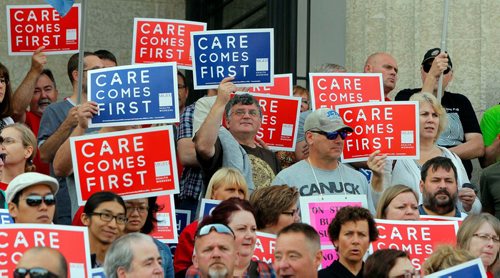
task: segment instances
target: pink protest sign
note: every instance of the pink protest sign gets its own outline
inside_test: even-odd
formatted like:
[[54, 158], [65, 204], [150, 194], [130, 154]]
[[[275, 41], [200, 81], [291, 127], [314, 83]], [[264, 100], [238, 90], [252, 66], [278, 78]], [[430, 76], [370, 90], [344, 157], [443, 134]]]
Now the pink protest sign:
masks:
[[333, 245], [322, 245], [321, 247], [323, 259], [321, 264], [321, 268], [326, 268], [332, 264], [333, 262], [334, 261], [338, 259], [338, 255]]
[[420, 155], [419, 141], [418, 102], [394, 102], [380, 102], [358, 103], [343, 105], [337, 105], [336, 108], [346, 124], [355, 130], [344, 140], [344, 148], [342, 154], [342, 162], [349, 162], [366, 161], [369, 155], [376, 150], [380, 150], [382, 154], [386, 154], [391, 159], [418, 159]]
[[320, 236], [320, 241], [322, 245], [332, 245], [328, 235], [328, 226], [335, 216], [338, 210], [343, 207], [350, 206], [363, 207], [367, 208], [367, 202], [366, 195], [327, 195], [329, 196], [322, 201], [321, 196], [314, 196], [300, 197], [300, 204], [302, 221], [309, 224], [314, 227]]
[[353, 103], [357, 103], [373, 101], [384, 101], [384, 93], [381, 73], [309, 73], [311, 97], [313, 111], [323, 107], [334, 109], [336, 105]]

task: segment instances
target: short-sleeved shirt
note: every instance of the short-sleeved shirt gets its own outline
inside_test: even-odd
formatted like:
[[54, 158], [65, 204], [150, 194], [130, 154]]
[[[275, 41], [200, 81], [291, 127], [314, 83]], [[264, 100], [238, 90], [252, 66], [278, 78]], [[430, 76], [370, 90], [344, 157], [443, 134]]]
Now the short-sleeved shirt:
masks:
[[[263, 186], [269, 186], [277, 173], [281, 170], [280, 162], [272, 151], [259, 147], [252, 148], [244, 145], [241, 145], [248, 155], [252, 168], [252, 178], [256, 189]], [[210, 179], [215, 172], [223, 166], [223, 148], [220, 139], [217, 139], [215, 145], [215, 152], [213, 157], [207, 160], [203, 159], [197, 152], [197, 158], [201, 165], [202, 166], [205, 186], [207, 186]]]
[[[471, 103], [468, 98], [461, 94], [453, 93], [445, 91], [441, 100], [441, 104], [446, 110], [448, 117], [448, 124], [445, 130], [441, 134], [437, 142], [438, 145], [448, 148], [459, 145], [465, 142], [465, 134], [470, 133], [477, 133], [481, 134], [481, 130], [475, 113]], [[400, 101], [405, 100], [409, 100], [412, 95], [421, 91], [421, 87], [414, 89], [406, 89], [399, 92], [396, 96], [395, 100]], [[462, 160], [462, 161], [470, 179], [473, 167], [471, 160]]]

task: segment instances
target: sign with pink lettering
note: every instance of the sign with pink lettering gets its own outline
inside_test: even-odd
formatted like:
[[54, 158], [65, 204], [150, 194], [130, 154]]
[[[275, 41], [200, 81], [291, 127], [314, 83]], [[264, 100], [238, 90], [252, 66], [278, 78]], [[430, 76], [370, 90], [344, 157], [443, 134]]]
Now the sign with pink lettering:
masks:
[[366, 195], [330, 195], [326, 196], [302, 196], [299, 198], [300, 204], [302, 223], [307, 223], [314, 227], [320, 236], [321, 245], [331, 245], [332, 243], [328, 235], [328, 226], [335, 216], [338, 210], [343, 207], [350, 206], [363, 207], [368, 208], [367, 198]]

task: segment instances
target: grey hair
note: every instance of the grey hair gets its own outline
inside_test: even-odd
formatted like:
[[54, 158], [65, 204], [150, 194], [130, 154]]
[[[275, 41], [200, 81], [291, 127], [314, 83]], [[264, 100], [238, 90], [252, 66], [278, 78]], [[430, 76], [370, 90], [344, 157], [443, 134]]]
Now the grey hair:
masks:
[[130, 270], [133, 257], [132, 243], [136, 243], [142, 241], [148, 241], [154, 243], [151, 237], [142, 233], [134, 232], [125, 235], [114, 241], [111, 245], [106, 254], [103, 268], [107, 278], [117, 278], [117, 272], [118, 268], [123, 267], [128, 273]]
[[314, 72], [323, 73], [330, 73], [341, 72], [345, 72], [347, 71], [346, 68], [340, 65], [331, 63], [325, 63], [320, 66], [315, 68]]
[[243, 94], [237, 94], [226, 104], [225, 109], [225, 113], [226, 119], [229, 119], [232, 107], [238, 104], [245, 105], [255, 105], [258, 109], [260, 117], [261, 118], [262, 118], [263, 112], [261, 107], [257, 99], [256, 99], [251, 95], [247, 93]]

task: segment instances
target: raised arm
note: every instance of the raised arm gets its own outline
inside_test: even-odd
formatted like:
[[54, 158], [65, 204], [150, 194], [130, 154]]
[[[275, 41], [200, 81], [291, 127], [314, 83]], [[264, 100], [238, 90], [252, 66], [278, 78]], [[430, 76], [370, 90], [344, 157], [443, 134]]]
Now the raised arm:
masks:
[[17, 122], [24, 122], [25, 120], [26, 109], [29, 105], [34, 93], [35, 87], [37, 80], [41, 73], [47, 61], [46, 55], [42, 52], [45, 46], [43, 46], [34, 51], [32, 56], [30, 69], [23, 80], [14, 93], [11, 102], [12, 107], [13, 111], [12, 118]]
[[56, 153], [59, 148], [64, 142], [70, 134], [72, 129], [76, 126], [78, 122], [77, 113], [77, 107], [74, 107], [69, 110], [65, 120], [61, 124], [52, 135], [45, 140], [39, 147], [40, 155], [41, 160], [47, 163], [51, 163]]
[[89, 101], [79, 106], [77, 110], [78, 124], [57, 151], [54, 158], [53, 165], [55, 175], [58, 176], [64, 177], [69, 175], [73, 172], [73, 168], [71, 155], [70, 140], [71, 137], [84, 135], [88, 127], [88, 123], [89, 119], [93, 117], [98, 111], [98, 107], [96, 103]]
[[222, 80], [218, 88], [218, 92], [216, 100], [210, 111], [194, 137], [195, 149], [202, 158], [209, 159], [215, 155], [215, 145], [218, 135], [219, 128], [223, 117], [225, 106], [230, 99], [230, 94], [237, 91], [236, 86], [231, 82], [235, 77], [227, 77]]

